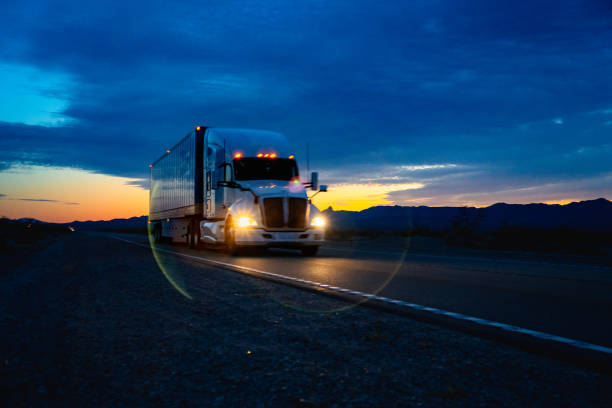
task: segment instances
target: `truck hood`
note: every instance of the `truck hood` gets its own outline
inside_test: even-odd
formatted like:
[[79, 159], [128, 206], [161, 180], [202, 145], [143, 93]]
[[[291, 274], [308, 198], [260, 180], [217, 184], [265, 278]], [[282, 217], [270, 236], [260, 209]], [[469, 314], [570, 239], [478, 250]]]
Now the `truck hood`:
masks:
[[238, 182], [241, 186], [250, 188], [258, 197], [290, 197], [307, 198], [306, 191], [300, 181], [272, 180], [251, 180], [249, 181], [242, 181]]

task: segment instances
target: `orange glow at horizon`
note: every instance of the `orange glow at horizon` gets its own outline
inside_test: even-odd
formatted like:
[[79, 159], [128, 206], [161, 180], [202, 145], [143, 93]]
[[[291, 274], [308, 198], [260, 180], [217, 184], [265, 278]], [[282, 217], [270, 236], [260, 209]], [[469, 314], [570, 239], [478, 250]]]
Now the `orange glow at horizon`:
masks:
[[[78, 169], [36, 166], [17, 166], [0, 172], [0, 216], [11, 218], [33, 218], [50, 222], [65, 222], [91, 220], [107, 220], [115, 218], [128, 218], [148, 214], [148, 191], [136, 185], [130, 185], [135, 179], [98, 174]], [[399, 184], [378, 184], [374, 183], [360, 184], [337, 184], [329, 186], [328, 191], [317, 194], [312, 201], [321, 211], [331, 206], [335, 210], [359, 211], [375, 206], [397, 205], [466, 206], [485, 207], [500, 201], [519, 203], [540, 202], [565, 205], [572, 202], [588, 198], [549, 197], [549, 200], [536, 200], [529, 197], [481, 197], [474, 195], [467, 197], [418, 197], [418, 193], [424, 188], [424, 184], [415, 182]], [[391, 193], [408, 190], [417, 195], [412, 198], [396, 200], [390, 198]]]
[[331, 206], [334, 210], [359, 211], [366, 209], [373, 206], [388, 205], [392, 205], [395, 203], [388, 198], [388, 194], [395, 191], [399, 191], [419, 189], [425, 186], [420, 183], [405, 183], [401, 184], [342, 184], [330, 185], [327, 192], [319, 193], [312, 201], [321, 211]]
[[70, 222], [76, 220], [107, 220], [115, 218], [127, 218], [148, 214], [148, 191], [138, 186], [127, 184], [135, 179], [98, 174], [78, 169], [37, 166], [17, 166], [0, 173], [0, 183], [4, 197], [0, 198], [0, 215], [12, 218], [33, 218], [50, 222]]
[[578, 199], [561, 199], [559, 200], [545, 201], [544, 204], [551, 205], [557, 204], [560, 205], [567, 205], [573, 202], [577, 202], [582, 200]]

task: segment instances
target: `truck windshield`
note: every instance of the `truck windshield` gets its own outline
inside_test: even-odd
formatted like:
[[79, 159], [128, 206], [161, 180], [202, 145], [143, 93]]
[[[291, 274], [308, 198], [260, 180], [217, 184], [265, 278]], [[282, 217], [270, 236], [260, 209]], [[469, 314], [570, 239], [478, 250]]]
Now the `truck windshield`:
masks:
[[236, 180], [289, 180], [298, 175], [298, 169], [295, 161], [291, 159], [276, 158], [272, 159], [264, 158], [242, 158], [233, 160], [235, 177]]

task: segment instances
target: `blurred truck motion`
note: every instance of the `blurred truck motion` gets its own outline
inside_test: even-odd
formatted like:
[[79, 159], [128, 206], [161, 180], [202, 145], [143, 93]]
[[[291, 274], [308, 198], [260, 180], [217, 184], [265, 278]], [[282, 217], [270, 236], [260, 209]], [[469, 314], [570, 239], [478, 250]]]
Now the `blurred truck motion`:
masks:
[[297, 162], [284, 134], [269, 131], [241, 129], [226, 129], [198, 126], [150, 166], [149, 232], [156, 242], [167, 240], [186, 243], [193, 247], [203, 244], [222, 246], [233, 256], [246, 247], [276, 247], [300, 249], [304, 255], [315, 255], [324, 238], [326, 221], [308, 197], [307, 188], [317, 193], [326, 191], [326, 186], [319, 186], [317, 172], [312, 172], [310, 182], [301, 182]]

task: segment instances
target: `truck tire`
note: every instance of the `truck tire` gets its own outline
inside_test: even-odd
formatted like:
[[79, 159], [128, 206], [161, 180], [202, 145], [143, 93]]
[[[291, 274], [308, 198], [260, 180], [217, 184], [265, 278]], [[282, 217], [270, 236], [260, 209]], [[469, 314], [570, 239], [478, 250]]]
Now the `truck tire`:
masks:
[[228, 218], [225, 224], [225, 237], [226, 251], [230, 256], [235, 256], [239, 253], [238, 248], [235, 242], [235, 235], [232, 226], [232, 219]]
[[302, 255], [307, 256], [314, 256], [317, 254], [319, 247], [320, 246], [306, 246], [308, 247], [304, 247], [301, 249]]

